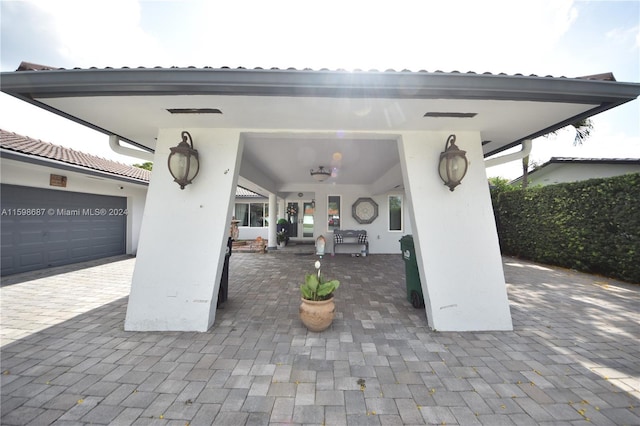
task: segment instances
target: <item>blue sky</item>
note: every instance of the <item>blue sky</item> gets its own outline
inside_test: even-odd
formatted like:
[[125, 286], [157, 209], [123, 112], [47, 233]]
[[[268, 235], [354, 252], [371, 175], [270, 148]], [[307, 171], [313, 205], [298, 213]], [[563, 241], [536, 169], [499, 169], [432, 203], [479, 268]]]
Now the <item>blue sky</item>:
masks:
[[[465, 1], [292, 1], [203, 1], [67, 0], [1, 1], [1, 71], [14, 71], [22, 60], [59, 67], [206, 66], [353, 69], [452, 71], [532, 74], [574, 77], [612, 71], [618, 81], [640, 82], [640, 1], [511, 0]], [[573, 134], [569, 131], [535, 141], [531, 160], [541, 163], [554, 156], [599, 157], [640, 157], [640, 101], [636, 101], [595, 117], [593, 135], [583, 146], [573, 147]], [[0, 128], [111, 158], [106, 137], [29, 106], [2, 94], [0, 98]], [[520, 171], [518, 164], [488, 169], [488, 174], [517, 177]], [[114, 157], [120, 161], [132, 163], [133, 159]]]

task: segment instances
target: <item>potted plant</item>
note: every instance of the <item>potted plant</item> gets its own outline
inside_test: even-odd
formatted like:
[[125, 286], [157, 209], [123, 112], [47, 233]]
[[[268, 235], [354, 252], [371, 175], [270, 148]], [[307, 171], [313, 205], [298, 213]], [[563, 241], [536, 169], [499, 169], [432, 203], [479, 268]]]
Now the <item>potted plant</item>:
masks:
[[277, 232], [276, 234], [278, 246], [283, 249], [286, 245], [287, 239], [288, 239], [287, 235], [287, 231], [283, 229], [283, 230]]
[[283, 218], [280, 218], [276, 224], [278, 233], [279, 232], [283, 230], [288, 230], [289, 224], [287, 220]]
[[301, 294], [300, 317], [307, 328], [311, 331], [318, 332], [327, 329], [331, 324], [333, 320], [335, 312], [334, 296], [333, 294], [340, 284], [339, 280], [332, 280], [326, 281], [321, 274], [321, 262], [316, 260], [315, 265], [317, 272], [313, 274], [305, 274], [305, 283], [300, 286]]
[[286, 219], [282, 218], [277, 221], [276, 225], [277, 237], [277, 243], [283, 248], [288, 242], [289, 238], [288, 234], [289, 228], [289, 223]]

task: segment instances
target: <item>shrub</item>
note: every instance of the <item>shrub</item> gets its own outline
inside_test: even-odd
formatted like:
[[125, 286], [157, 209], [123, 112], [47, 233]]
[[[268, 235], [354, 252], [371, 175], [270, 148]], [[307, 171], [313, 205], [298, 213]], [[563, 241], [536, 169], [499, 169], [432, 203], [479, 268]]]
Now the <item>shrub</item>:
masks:
[[629, 174], [612, 178], [591, 180], [512, 191], [492, 189], [492, 198], [502, 253], [517, 256], [541, 262], [599, 274], [640, 284], [640, 174]]

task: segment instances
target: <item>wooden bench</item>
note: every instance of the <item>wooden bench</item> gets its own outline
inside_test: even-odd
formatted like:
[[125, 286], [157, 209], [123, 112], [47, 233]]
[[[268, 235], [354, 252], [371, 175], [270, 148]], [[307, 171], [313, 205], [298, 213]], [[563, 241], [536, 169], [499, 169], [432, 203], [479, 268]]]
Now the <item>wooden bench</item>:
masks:
[[363, 246], [367, 255], [369, 252], [369, 246], [367, 234], [367, 230], [334, 230], [334, 237], [332, 249], [332, 255], [335, 255], [336, 247], [340, 245], [344, 245], [355, 246], [358, 251], [353, 253], [361, 254]]

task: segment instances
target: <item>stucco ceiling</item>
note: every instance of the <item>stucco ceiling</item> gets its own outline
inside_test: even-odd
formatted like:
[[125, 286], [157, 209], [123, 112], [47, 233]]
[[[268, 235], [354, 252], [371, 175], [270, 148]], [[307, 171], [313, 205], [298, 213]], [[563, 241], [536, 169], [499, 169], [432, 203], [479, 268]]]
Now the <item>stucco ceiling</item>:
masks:
[[[253, 134], [246, 138], [243, 159], [270, 178], [278, 188], [285, 188], [297, 185], [303, 187], [315, 182], [310, 174], [311, 168], [315, 170], [322, 166], [333, 174], [325, 183], [335, 183], [357, 185], [369, 185], [400, 163], [396, 140], [372, 138], [367, 137], [357, 138], [336, 137], [330, 138], [326, 136], [306, 134], [294, 135], [285, 135]], [[398, 172], [397, 177], [401, 184], [401, 176]]]

